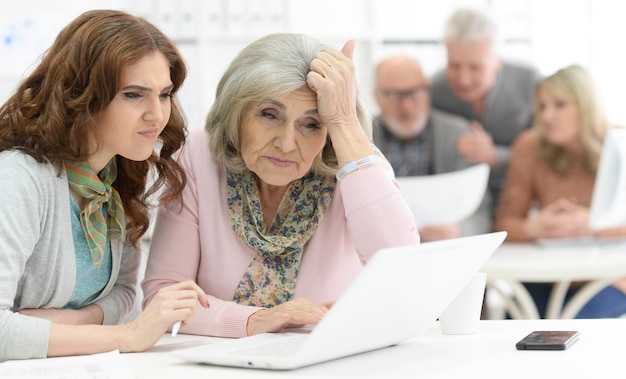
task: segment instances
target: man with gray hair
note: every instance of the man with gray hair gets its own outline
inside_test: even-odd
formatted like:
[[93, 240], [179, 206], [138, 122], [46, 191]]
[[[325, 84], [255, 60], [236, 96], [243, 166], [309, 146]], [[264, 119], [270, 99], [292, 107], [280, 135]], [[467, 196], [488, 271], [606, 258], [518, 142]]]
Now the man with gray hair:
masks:
[[434, 107], [463, 117], [471, 121], [471, 132], [464, 135], [459, 139], [457, 146], [459, 152], [468, 161], [474, 163], [484, 162], [489, 164], [491, 168], [489, 184], [495, 211], [505, 179], [510, 145], [520, 132], [531, 126], [532, 122], [535, 87], [541, 77], [538, 71], [529, 65], [503, 60], [501, 52], [504, 40], [498, 24], [488, 11], [476, 8], [461, 8], [454, 12], [446, 22], [443, 41], [447, 52], [447, 67], [434, 75], [432, 82], [432, 101]]
[[[376, 67], [374, 95], [380, 109], [380, 114], [373, 119], [373, 140], [388, 160], [397, 177], [443, 174], [465, 169], [473, 165], [458, 153], [456, 146], [461, 135], [470, 132], [469, 122], [464, 118], [431, 108], [430, 83], [417, 60], [405, 55], [392, 55], [381, 60]], [[492, 230], [491, 196], [487, 191], [479, 207], [474, 214], [459, 223], [440, 225], [426, 225], [420, 227], [419, 232], [422, 241], [433, 241], [485, 233]]]

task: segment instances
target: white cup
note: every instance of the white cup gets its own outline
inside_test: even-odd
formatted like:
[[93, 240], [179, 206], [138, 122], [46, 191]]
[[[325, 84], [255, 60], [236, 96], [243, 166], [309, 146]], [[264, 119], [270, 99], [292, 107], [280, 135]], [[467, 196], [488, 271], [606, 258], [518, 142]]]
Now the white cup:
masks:
[[470, 280], [464, 288], [442, 313], [439, 318], [442, 333], [460, 335], [477, 333], [479, 324], [485, 290], [486, 280], [486, 273], [476, 273]]

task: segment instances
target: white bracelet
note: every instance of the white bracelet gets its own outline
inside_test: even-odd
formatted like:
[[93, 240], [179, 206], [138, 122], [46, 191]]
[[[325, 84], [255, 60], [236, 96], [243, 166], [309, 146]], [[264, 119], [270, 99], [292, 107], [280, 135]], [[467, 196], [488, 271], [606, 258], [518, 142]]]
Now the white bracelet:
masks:
[[352, 172], [368, 166], [381, 163], [381, 159], [375, 155], [370, 155], [355, 161], [350, 162], [346, 164], [337, 172], [336, 177], [338, 181], [342, 180], [345, 176]]

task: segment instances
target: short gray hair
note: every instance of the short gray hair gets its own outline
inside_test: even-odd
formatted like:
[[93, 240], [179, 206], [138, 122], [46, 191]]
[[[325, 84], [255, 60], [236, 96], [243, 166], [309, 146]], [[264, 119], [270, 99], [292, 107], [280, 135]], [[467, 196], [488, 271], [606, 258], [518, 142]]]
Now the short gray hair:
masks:
[[[232, 172], [242, 172], [247, 169], [241, 155], [240, 144], [240, 124], [244, 113], [250, 104], [286, 95], [306, 85], [311, 62], [317, 53], [329, 48], [315, 39], [302, 34], [276, 33], [260, 38], [243, 49], [231, 63], [218, 84], [215, 100], [206, 120], [205, 127], [210, 137], [210, 150], [217, 162]], [[311, 170], [316, 174], [333, 175], [338, 171], [336, 155], [329, 137], [321, 155], [315, 159]], [[370, 140], [372, 133], [370, 117], [366, 111], [361, 96], [357, 90], [356, 99], [356, 112], [362, 127]]]
[[445, 25], [444, 32], [444, 41], [451, 39], [466, 42], [481, 42], [486, 40], [490, 40], [496, 54], [501, 54], [505, 42], [505, 38], [500, 24], [493, 14], [487, 9], [475, 7], [458, 8], [448, 19]]

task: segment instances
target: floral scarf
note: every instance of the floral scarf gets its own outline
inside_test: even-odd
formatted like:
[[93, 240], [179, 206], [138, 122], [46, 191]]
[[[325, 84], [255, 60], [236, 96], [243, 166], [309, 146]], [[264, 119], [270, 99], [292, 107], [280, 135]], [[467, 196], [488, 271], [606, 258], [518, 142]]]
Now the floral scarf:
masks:
[[322, 216], [331, 202], [335, 187], [335, 177], [317, 176], [309, 174], [291, 183], [281, 202], [276, 215], [267, 232], [263, 216], [255, 174], [249, 171], [242, 174], [228, 173], [227, 191], [230, 220], [234, 230], [243, 241], [257, 252], [250, 262], [235, 292], [233, 301], [241, 304], [270, 307], [292, 300], [304, 246], [316, 230]]

